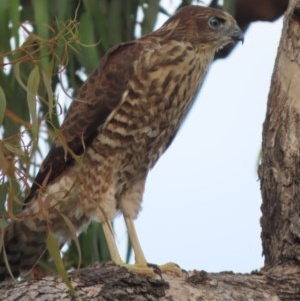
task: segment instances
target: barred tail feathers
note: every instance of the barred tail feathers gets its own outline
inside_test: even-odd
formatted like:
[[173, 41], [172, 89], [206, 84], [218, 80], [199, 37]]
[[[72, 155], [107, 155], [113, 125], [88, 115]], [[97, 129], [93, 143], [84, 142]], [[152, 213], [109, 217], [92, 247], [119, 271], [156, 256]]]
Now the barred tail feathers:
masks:
[[[47, 228], [46, 223], [36, 220], [29, 219], [22, 221], [15, 221], [5, 228], [1, 235], [4, 235], [3, 244], [0, 254], [0, 281], [11, 276], [18, 277], [22, 271], [27, 271], [33, 268], [34, 266], [46, 250]], [[7, 267], [8, 265], [11, 272], [10, 273]]]

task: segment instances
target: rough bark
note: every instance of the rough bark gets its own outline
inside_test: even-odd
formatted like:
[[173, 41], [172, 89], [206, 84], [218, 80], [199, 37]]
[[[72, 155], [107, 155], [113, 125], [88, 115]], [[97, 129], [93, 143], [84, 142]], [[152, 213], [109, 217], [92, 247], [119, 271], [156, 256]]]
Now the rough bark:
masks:
[[201, 300], [228, 301], [247, 301], [251, 300], [272, 301], [286, 300], [291, 301], [300, 300], [299, 284], [300, 278], [300, 270], [296, 268], [289, 268], [279, 267], [271, 273], [265, 273], [254, 272], [250, 274], [234, 274], [230, 272], [223, 272], [216, 274], [212, 274], [201, 271], [190, 272], [181, 277], [168, 275], [155, 279], [136, 275], [112, 264], [98, 265], [69, 274], [71, 281], [76, 293], [72, 294], [59, 276], [48, 276], [38, 280], [33, 280], [16, 284], [5, 284], [0, 289], [1, 300], [12, 301], [42, 300], [49, 301], [57, 300], [64, 301], [70, 300], [109, 301], [121, 300], [126, 301], [152, 301], [156, 300], [163, 301], [197, 301]]
[[261, 271], [248, 274], [234, 274], [230, 272], [223, 272], [216, 274], [204, 272], [190, 272], [181, 277], [166, 275], [156, 279], [138, 276], [112, 264], [98, 265], [71, 273], [70, 278], [77, 294], [72, 294], [59, 276], [51, 276], [19, 283], [3, 283], [0, 288], [0, 300], [20, 300], [136, 300], [140, 301], [149, 300], [190, 300], [241, 301], [246, 300], [273, 301], [300, 301], [299, 285], [300, 281], [300, 178], [300, 44], [300, 0], [290, 0], [285, 17], [281, 41], [279, 47], [270, 89], [266, 118], [263, 129], [263, 156], [259, 171], [263, 201], [262, 208], [263, 215], [261, 221], [263, 250], [265, 257], [265, 265]]
[[300, 58], [299, 54], [300, 48], [300, 1], [292, 0], [290, 4], [284, 22], [281, 40], [272, 78], [266, 118], [264, 123], [263, 132], [262, 162], [259, 170], [263, 203], [261, 208], [263, 214], [261, 219], [263, 251], [265, 258], [266, 267], [284, 263], [299, 265], [300, 261], [300, 96]]

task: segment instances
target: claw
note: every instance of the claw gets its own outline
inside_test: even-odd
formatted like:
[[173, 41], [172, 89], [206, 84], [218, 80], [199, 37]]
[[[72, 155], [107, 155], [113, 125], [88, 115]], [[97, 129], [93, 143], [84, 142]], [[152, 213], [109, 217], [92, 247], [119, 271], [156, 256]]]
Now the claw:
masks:
[[114, 238], [110, 222], [106, 222], [102, 223], [103, 229], [107, 242], [112, 260], [117, 265], [124, 267], [128, 270], [138, 274], [143, 275], [154, 277], [159, 275], [162, 280], [162, 273], [174, 274], [178, 276], [183, 276], [183, 270], [176, 264], [171, 262], [161, 265], [152, 264], [147, 262], [140, 246], [134, 226], [131, 218], [126, 218], [125, 216], [125, 220], [130, 238], [135, 255], [135, 264], [127, 264], [123, 262], [119, 254]]
[[159, 266], [160, 271], [163, 273], [171, 274], [175, 274], [180, 277], [182, 277], [184, 272], [185, 271], [181, 269], [180, 266], [172, 262], [170, 262]]

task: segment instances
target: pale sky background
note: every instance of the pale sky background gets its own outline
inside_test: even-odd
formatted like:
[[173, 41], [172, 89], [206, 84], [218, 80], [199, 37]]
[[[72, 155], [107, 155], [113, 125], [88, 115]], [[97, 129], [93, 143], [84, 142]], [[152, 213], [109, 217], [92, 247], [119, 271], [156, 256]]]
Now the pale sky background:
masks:
[[[173, 261], [186, 270], [201, 269], [213, 272], [228, 270], [236, 272], [248, 272], [260, 268], [263, 264], [260, 236], [261, 197], [257, 171], [257, 162], [261, 144], [262, 130], [270, 82], [282, 26], [282, 19], [272, 23], [257, 22], [252, 24], [246, 33], [244, 46], [240, 43], [227, 59], [218, 61], [213, 64], [197, 100], [174, 142], [150, 173], [146, 187], [143, 204], [143, 209], [135, 223], [142, 247], [148, 261], [157, 264]], [[122, 256], [126, 253], [127, 234], [121, 218], [117, 218], [115, 223], [116, 234]], [[171, 12], [170, 0], [164, 0], [164, 6]], [[158, 26], [163, 23], [163, 18], [159, 18]]]

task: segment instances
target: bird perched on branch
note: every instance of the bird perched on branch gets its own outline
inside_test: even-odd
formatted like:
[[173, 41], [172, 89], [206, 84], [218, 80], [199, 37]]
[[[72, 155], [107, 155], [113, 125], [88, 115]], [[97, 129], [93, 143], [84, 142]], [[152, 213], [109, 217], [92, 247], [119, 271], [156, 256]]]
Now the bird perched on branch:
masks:
[[[221, 10], [196, 6], [186, 6], [179, 11], [157, 30], [134, 41], [123, 43], [111, 49], [105, 56], [100, 64], [90, 75], [73, 101], [62, 124], [59, 137], [55, 140], [52, 147], [43, 162], [26, 199], [21, 220], [13, 221], [2, 233], [3, 243], [0, 261], [0, 277], [5, 278], [9, 273], [8, 264], [12, 275], [17, 276], [22, 271], [32, 268], [46, 249], [46, 241], [49, 231], [54, 234], [60, 245], [71, 239], [75, 232], [79, 233], [90, 221], [95, 220], [102, 223], [112, 260], [116, 263], [143, 274], [153, 273], [142, 252], [133, 223], [139, 212], [147, 176], [149, 171], [172, 142], [185, 116], [192, 104], [199, 85], [202, 81], [209, 66], [218, 50], [226, 45], [242, 40], [243, 35], [232, 16]], [[118, 252], [111, 227], [111, 222], [118, 211], [123, 214], [135, 256], [135, 265], [125, 265]], [[176, 267], [170, 265], [162, 266], [162, 271], [176, 271]]]

